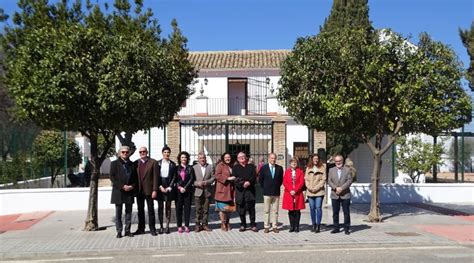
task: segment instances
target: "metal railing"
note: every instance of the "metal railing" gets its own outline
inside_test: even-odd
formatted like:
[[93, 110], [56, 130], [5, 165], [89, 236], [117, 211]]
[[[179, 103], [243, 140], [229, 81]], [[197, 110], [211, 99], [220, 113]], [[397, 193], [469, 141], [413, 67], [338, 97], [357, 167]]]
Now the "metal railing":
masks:
[[[247, 98], [207, 98], [207, 115], [258, 115], [267, 115], [267, 102], [265, 97], [251, 97]], [[181, 109], [178, 114], [180, 116], [192, 116], [203, 112], [198, 112], [198, 104], [200, 99], [187, 99], [184, 105]]]

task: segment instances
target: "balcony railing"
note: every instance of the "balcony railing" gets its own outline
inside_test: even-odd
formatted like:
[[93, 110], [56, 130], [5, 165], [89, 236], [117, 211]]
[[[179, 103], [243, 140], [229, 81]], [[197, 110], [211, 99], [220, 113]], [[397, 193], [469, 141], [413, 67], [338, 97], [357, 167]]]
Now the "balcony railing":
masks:
[[[240, 98], [218, 98], [196, 99], [187, 99], [181, 110], [177, 113], [181, 116], [190, 116], [206, 114], [207, 115], [267, 115], [267, 97], [250, 97], [246, 99]], [[208, 103], [205, 107], [205, 112], [199, 107], [203, 107], [202, 103]]]

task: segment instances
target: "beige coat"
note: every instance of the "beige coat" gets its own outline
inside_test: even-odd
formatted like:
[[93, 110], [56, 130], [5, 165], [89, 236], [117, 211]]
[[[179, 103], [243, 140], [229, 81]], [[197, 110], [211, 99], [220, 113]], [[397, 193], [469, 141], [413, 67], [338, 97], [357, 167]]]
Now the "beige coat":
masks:
[[[326, 167], [324, 163], [322, 166], [318, 168], [319, 167], [314, 166], [313, 169], [306, 169], [305, 175], [306, 195], [307, 196], [309, 197], [314, 196], [324, 196], [325, 194], [326, 174]], [[312, 171], [314, 173], [309, 173]], [[317, 175], [315, 174], [318, 173]]]

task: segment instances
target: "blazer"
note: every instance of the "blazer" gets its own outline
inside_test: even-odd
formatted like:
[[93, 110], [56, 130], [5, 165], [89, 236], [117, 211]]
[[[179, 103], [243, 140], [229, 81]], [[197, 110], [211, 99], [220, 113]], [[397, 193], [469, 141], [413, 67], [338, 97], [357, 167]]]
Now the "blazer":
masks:
[[225, 202], [229, 202], [234, 201], [234, 186], [233, 182], [227, 180], [232, 174], [232, 173], [229, 166], [221, 162], [216, 167], [215, 175], [216, 181], [216, 186], [214, 199], [217, 201]]
[[[158, 167], [160, 171], [160, 176], [158, 182], [158, 190], [157, 199], [161, 201], [168, 201], [175, 200], [176, 198], [176, 181], [175, 183], [176, 177], [176, 165], [173, 161], [169, 160], [170, 164], [169, 167], [168, 177], [162, 177], [161, 172], [162, 159], [157, 162], [158, 163]], [[164, 188], [170, 187], [172, 188], [171, 192], [164, 193], [159, 190], [160, 186]]]
[[[326, 172], [326, 168], [324, 164], [322, 165], [324, 166], [317, 168], [313, 167], [313, 169], [307, 168], [305, 174], [305, 182], [306, 190], [307, 188], [306, 194], [308, 197], [321, 196], [325, 196], [325, 191], [326, 177], [327, 179]], [[314, 173], [309, 173], [311, 172], [316, 172]]]
[[[247, 165], [244, 167], [237, 163], [237, 164], [232, 167], [233, 174], [236, 178], [235, 182], [236, 190], [236, 195], [235, 199], [237, 204], [243, 204], [244, 202], [255, 201], [256, 193], [255, 191], [256, 175], [255, 167], [252, 165]], [[245, 189], [243, 185], [247, 181], [251, 184]]]
[[136, 171], [138, 178], [138, 191], [146, 195], [151, 195], [153, 191], [159, 191], [158, 186], [159, 188], [160, 174], [160, 168], [158, 165], [157, 161], [149, 157], [145, 164], [144, 175], [144, 179], [140, 178], [139, 167], [141, 162], [141, 158], [135, 161]]
[[[176, 187], [181, 187], [185, 188], [186, 192], [184, 193], [188, 193], [193, 190], [194, 180], [195, 182], [195, 176], [193, 167], [190, 164], [185, 167], [180, 166], [182, 165], [178, 165], [176, 171]], [[185, 175], [184, 179], [182, 178], [180, 174], [182, 170], [185, 170]], [[180, 194], [179, 190], [177, 194]]]
[[[111, 204], [134, 204], [134, 196], [138, 187], [136, 170], [134, 163], [130, 161], [125, 161], [120, 158], [111, 162], [110, 171], [110, 179], [112, 183]], [[124, 185], [130, 185], [134, 187], [134, 190], [126, 192], [122, 189]], [[129, 176], [126, 176], [128, 172]]]
[[[303, 195], [304, 183], [304, 173], [300, 168], [296, 168], [295, 175], [295, 183], [293, 186], [292, 173], [292, 169], [288, 168], [285, 172], [283, 181], [284, 189], [283, 199], [282, 204], [282, 208], [286, 210], [298, 210], [305, 209], [305, 200]], [[295, 191], [295, 195], [292, 197], [290, 193], [292, 190]]]
[[258, 174], [259, 182], [260, 184], [263, 189], [263, 195], [266, 196], [280, 196], [280, 189], [283, 182], [283, 168], [279, 165], [275, 164], [274, 178], [272, 178], [272, 177], [269, 164], [265, 164], [259, 171], [259, 176]]
[[[204, 173], [203, 175], [202, 171], [201, 166], [199, 163], [193, 166], [195, 176], [195, 180], [194, 184], [195, 190], [194, 196], [199, 197], [203, 195], [204, 193], [206, 198], [208, 198], [212, 196], [212, 184], [214, 183], [215, 179], [215, 178], [212, 165], [206, 163]], [[200, 188], [198, 185], [199, 182], [206, 182], [206, 186], [204, 188]]]
[[[346, 167], [342, 167], [342, 169], [340, 179], [338, 179], [337, 172], [337, 167], [334, 167], [329, 170], [328, 183], [332, 190], [331, 193], [331, 199], [350, 199], [351, 197], [350, 186], [352, 183], [352, 178], [351, 174], [350, 169]], [[344, 190], [338, 195], [336, 193], [336, 187], [340, 187]]]

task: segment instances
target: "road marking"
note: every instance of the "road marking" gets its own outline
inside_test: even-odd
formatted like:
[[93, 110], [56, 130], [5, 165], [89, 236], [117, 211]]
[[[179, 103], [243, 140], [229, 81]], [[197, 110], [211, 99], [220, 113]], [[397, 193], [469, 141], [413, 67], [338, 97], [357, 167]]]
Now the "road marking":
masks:
[[184, 254], [164, 254], [160, 255], [153, 255], [151, 256], [155, 258], [170, 257], [180, 257], [186, 255]]
[[24, 260], [6, 261], [1, 261], [4, 262], [14, 263], [23, 262], [55, 262], [74, 261], [81, 261], [100, 260], [108, 260], [115, 259], [112, 257], [90, 257], [86, 258], [69, 258], [51, 259], [47, 259], [29, 260]]
[[462, 249], [466, 247], [458, 246], [420, 246], [418, 247], [374, 247], [352, 248], [336, 248], [318, 249], [286, 250], [273, 250], [265, 251], [265, 253], [283, 253], [304, 252], [320, 252], [343, 251], [356, 251], [379, 250], [420, 250], [443, 249]]
[[240, 252], [236, 251], [234, 252], [222, 252], [206, 253], [203, 254], [207, 255], [234, 255], [243, 254], [243, 252]]

